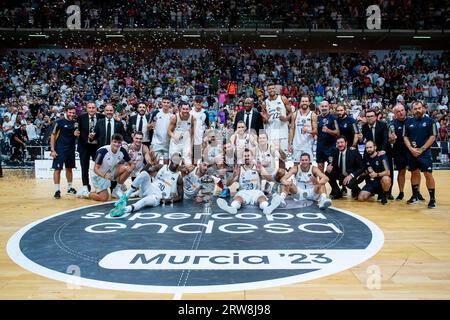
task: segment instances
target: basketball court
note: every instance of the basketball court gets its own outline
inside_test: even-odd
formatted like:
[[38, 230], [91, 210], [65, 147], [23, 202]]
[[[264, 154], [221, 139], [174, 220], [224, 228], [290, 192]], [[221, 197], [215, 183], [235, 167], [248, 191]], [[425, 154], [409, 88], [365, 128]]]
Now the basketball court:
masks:
[[[270, 218], [255, 207], [245, 207], [235, 216], [225, 213], [213, 204], [211, 215], [204, 214], [202, 205], [187, 201], [172, 206], [169, 202], [163, 207], [147, 208], [140, 212], [114, 219], [107, 217], [113, 202], [101, 204], [67, 195], [63, 186], [61, 200], [52, 199], [53, 187], [51, 180], [35, 179], [33, 173], [21, 173], [17, 170], [7, 170], [0, 182], [2, 221], [0, 228], [0, 299], [178, 299], [207, 300], [216, 299], [235, 300], [272, 299], [450, 299], [450, 206], [449, 171], [435, 171], [437, 190], [437, 209], [429, 210], [424, 201], [410, 206], [404, 201], [389, 201], [389, 205], [383, 206], [374, 199], [366, 204], [346, 198], [334, 201], [333, 206], [325, 211], [320, 211], [315, 203], [289, 200], [286, 208], [276, 209]], [[411, 192], [407, 185], [404, 198], [409, 199]], [[427, 198], [427, 191], [423, 182], [421, 192]], [[395, 185], [393, 195], [399, 193]]]

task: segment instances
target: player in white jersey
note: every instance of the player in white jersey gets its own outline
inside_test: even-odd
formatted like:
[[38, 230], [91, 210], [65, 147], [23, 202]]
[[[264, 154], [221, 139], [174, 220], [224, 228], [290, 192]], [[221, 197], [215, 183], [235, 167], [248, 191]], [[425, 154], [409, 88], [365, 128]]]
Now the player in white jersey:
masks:
[[192, 164], [192, 153], [194, 137], [196, 122], [195, 118], [190, 114], [190, 109], [188, 104], [182, 104], [179, 113], [172, 116], [168, 130], [168, 133], [170, 137], [169, 154], [171, 158], [175, 153], [180, 153], [183, 160], [186, 165]]
[[292, 112], [291, 106], [289, 101], [286, 97], [276, 94], [275, 85], [271, 83], [267, 85], [268, 97], [263, 103], [261, 108], [262, 110], [261, 114], [265, 123], [265, 128], [269, 137], [269, 141], [272, 146], [278, 146], [283, 152], [287, 153], [288, 149], [288, 144], [289, 130], [288, 128], [290, 119]]
[[239, 181], [239, 190], [234, 197], [230, 206], [223, 198], [217, 199], [217, 205], [223, 210], [232, 214], [236, 214], [238, 209], [243, 205], [254, 205], [258, 204], [265, 214], [270, 214], [280, 205], [281, 201], [280, 196], [276, 194], [272, 198], [271, 204], [268, 203], [268, 199], [260, 189], [261, 175], [268, 176], [268, 174], [262, 166], [255, 165], [254, 158], [252, 151], [247, 148], [244, 152], [244, 156], [245, 164], [236, 167], [229, 182]]
[[317, 115], [309, 109], [309, 98], [306, 96], [302, 96], [298, 111], [293, 114], [290, 122], [289, 139], [289, 150], [293, 155], [293, 160], [297, 165], [300, 161], [300, 155], [307, 152], [313, 160], [313, 149], [314, 137], [317, 133]]
[[208, 164], [206, 162], [202, 162], [197, 166], [190, 165], [185, 167], [181, 170], [183, 177], [183, 181], [184, 199], [195, 199], [197, 203], [202, 201], [200, 194], [202, 183], [201, 179], [206, 173], [208, 168]]
[[202, 96], [196, 96], [194, 102], [193, 108], [190, 113], [196, 120], [196, 125], [194, 135], [193, 151], [194, 161], [195, 165], [201, 158], [202, 152], [201, 148], [203, 143], [206, 130], [208, 129], [210, 125], [209, 121], [209, 117], [208, 113], [204, 110], [203, 105], [204, 100]]
[[262, 177], [264, 180], [262, 184], [265, 193], [270, 195], [272, 188], [273, 184], [281, 183], [281, 179], [286, 173], [283, 159], [284, 155], [280, 154], [280, 152], [271, 146], [268, 142], [268, 137], [266, 131], [261, 131], [259, 134], [257, 147], [256, 150], [256, 161], [262, 165], [268, 174], [272, 178], [268, 180], [263, 175]]
[[[300, 157], [300, 164], [295, 164], [282, 179], [282, 189], [281, 198], [284, 203], [287, 194], [291, 194], [300, 200], [311, 200], [318, 201], [318, 205], [321, 210], [324, 210], [332, 204], [331, 200], [327, 197], [325, 184], [329, 181], [328, 177], [324, 174], [316, 167], [311, 164], [311, 159], [309, 153], [303, 153]], [[289, 178], [294, 177], [294, 182]]]
[[[179, 202], [183, 200], [183, 180], [179, 170], [181, 159], [180, 154], [175, 154], [171, 159], [168, 165], [158, 164], [154, 166], [150, 165], [146, 165], [145, 167], [131, 184], [131, 188], [121, 198], [115, 205], [115, 208], [110, 211], [111, 216], [116, 217], [122, 216], [123, 214], [137, 211], [145, 207], [150, 206], [154, 207], [159, 205], [163, 201]], [[141, 199], [134, 204], [126, 206], [129, 196], [139, 189]]]
[[123, 137], [119, 134], [113, 134], [110, 145], [99, 148], [96, 153], [96, 157], [94, 169], [94, 174], [92, 178], [93, 186], [96, 192], [89, 192], [86, 190], [79, 195], [80, 198], [89, 198], [98, 201], [107, 201], [109, 198], [109, 194], [108, 190], [111, 185], [111, 181], [117, 181], [117, 186], [113, 191], [113, 195], [118, 198], [122, 195], [120, 190], [122, 185], [130, 175], [134, 169], [136, 164], [135, 161], [132, 161], [128, 153], [122, 146]]
[[150, 119], [151, 122], [150, 127], [153, 131], [151, 146], [155, 153], [158, 159], [162, 158], [165, 164], [169, 164], [169, 144], [170, 138], [168, 134], [168, 130], [171, 118], [174, 115], [171, 111], [171, 101], [169, 97], [164, 97], [162, 100], [162, 108], [153, 112]]
[[254, 155], [256, 150], [257, 139], [255, 135], [248, 131], [244, 122], [242, 120], [237, 123], [237, 129], [235, 133], [230, 137], [230, 142], [234, 147], [236, 155], [236, 162], [239, 166], [244, 163], [244, 159], [243, 155], [245, 149], [250, 149]]
[[131, 159], [136, 163], [135, 167], [130, 176], [134, 180], [142, 170], [144, 167], [145, 163], [150, 163], [156, 166], [157, 162], [156, 154], [145, 145], [143, 143], [143, 132], [138, 131], [132, 134], [133, 141], [130, 145], [124, 146], [128, 153]]

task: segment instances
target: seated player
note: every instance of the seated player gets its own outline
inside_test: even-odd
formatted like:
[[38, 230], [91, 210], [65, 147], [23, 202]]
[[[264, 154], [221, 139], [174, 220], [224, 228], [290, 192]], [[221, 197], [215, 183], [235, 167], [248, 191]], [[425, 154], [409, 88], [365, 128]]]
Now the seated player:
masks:
[[190, 165], [186, 166], [182, 169], [183, 181], [184, 199], [194, 199], [198, 202], [202, 202], [202, 198], [199, 195], [202, 185], [201, 178], [207, 173], [208, 167], [208, 163], [203, 162], [196, 166]]
[[[126, 213], [134, 212], [148, 206], [158, 206], [163, 201], [170, 201], [173, 203], [182, 201], [183, 197], [183, 180], [179, 170], [178, 170], [181, 162], [181, 158], [179, 154], [174, 154], [171, 159], [168, 165], [159, 164], [152, 167], [149, 163], [145, 167], [132, 183], [130, 190], [127, 191], [115, 205], [115, 208], [110, 211], [111, 216], [116, 217], [120, 216]], [[127, 206], [126, 205], [129, 195], [139, 190], [141, 199], [134, 204]]]
[[238, 209], [243, 205], [253, 205], [258, 204], [265, 214], [271, 214], [280, 204], [281, 200], [278, 195], [273, 196], [272, 199], [271, 204], [268, 203], [268, 199], [260, 189], [261, 175], [270, 177], [263, 167], [261, 165], [256, 166], [253, 158], [254, 156], [252, 151], [248, 149], [244, 149], [244, 164], [236, 167], [231, 178], [228, 182], [229, 185], [235, 181], [239, 181], [239, 192], [235, 195], [230, 206], [223, 198], [217, 199], [217, 205], [223, 210], [232, 214], [236, 214]]
[[366, 167], [366, 185], [362, 189], [358, 196], [358, 201], [367, 201], [372, 196], [376, 194], [381, 195], [381, 203], [384, 205], [388, 203], [387, 194], [389, 191], [391, 183], [390, 172], [387, 156], [383, 153], [377, 153], [376, 148], [377, 148], [373, 141], [368, 140], [366, 143], [365, 149], [367, 150], [363, 161]]
[[[281, 198], [284, 203], [287, 194], [291, 194], [300, 200], [311, 200], [318, 201], [319, 209], [324, 210], [333, 204], [327, 196], [326, 191], [326, 183], [328, 183], [328, 177], [319, 170], [319, 168], [312, 165], [309, 153], [304, 152], [300, 156], [300, 164], [294, 165], [281, 180], [282, 186]], [[294, 176], [294, 181], [289, 179]]]
[[107, 201], [109, 198], [109, 194], [108, 190], [111, 185], [111, 181], [116, 181], [117, 185], [112, 193], [112, 197], [120, 198], [122, 194], [121, 188], [123, 183], [126, 181], [136, 166], [136, 162], [131, 160], [128, 153], [122, 146], [123, 137], [119, 134], [113, 134], [110, 145], [99, 148], [96, 153], [96, 158], [92, 180], [95, 192], [84, 191], [78, 196], [81, 198], [89, 198], [98, 201]]

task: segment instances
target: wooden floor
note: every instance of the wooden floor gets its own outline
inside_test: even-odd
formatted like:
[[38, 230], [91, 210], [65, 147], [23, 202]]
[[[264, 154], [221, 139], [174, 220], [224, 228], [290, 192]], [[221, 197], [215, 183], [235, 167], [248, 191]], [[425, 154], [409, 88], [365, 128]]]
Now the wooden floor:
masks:
[[[437, 209], [429, 210], [424, 203], [409, 206], [404, 202], [391, 202], [387, 207], [375, 202], [361, 204], [347, 199], [335, 201], [333, 206], [351, 211], [369, 219], [381, 228], [385, 236], [384, 246], [373, 258], [351, 269], [326, 277], [301, 283], [264, 289], [226, 293], [204, 294], [185, 294], [180, 299], [358, 299], [450, 299], [450, 171], [435, 171], [437, 190]], [[77, 289], [69, 289], [65, 283], [45, 278], [26, 271], [11, 261], [6, 252], [7, 241], [18, 229], [36, 220], [61, 211], [86, 205], [93, 204], [88, 200], [81, 200], [63, 194], [63, 199], [53, 200], [53, 186], [50, 180], [35, 180], [32, 176], [12, 171], [6, 171], [4, 177], [0, 179], [0, 205], [1, 211], [0, 234], [0, 299], [174, 299], [173, 294], [148, 294], [95, 289], [84, 287]], [[368, 289], [367, 282], [371, 283], [370, 270], [381, 270], [381, 283], [379, 289]], [[423, 180], [421, 192], [428, 200], [428, 195]], [[410, 196], [410, 186], [406, 191], [406, 198]], [[64, 193], [66, 188], [64, 178], [62, 185]], [[399, 194], [396, 187], [393, 195]], [[80, 181], [75, 187], [80, 187]]]

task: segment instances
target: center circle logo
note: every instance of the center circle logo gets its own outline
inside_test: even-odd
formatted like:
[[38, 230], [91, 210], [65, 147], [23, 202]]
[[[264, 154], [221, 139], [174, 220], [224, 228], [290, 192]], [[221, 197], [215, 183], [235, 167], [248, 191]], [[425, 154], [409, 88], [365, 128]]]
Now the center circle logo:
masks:
[[160, 293], [200, 293], [250, 290], [296, 283], [314, 279], [340, 272], [366, 261], [380, 250], [384, 241], [383, 233], [377, 226], [368, 220], [352, 213], [333, 207], [323, 211], [310, 202], [298, 202], [283, 209], [277, 209], [270, 215], [265, 215], [256, 207], [244, 207], [235, 215], [227, 214], [214, 205], [210, 214], [202, 213], [202, 205], [186, 200], [181, 204], [167, 205], [163, 207], [149, 208], [114, 219], [108, 215], [113, 203], [88, 206], [56, 214], [27, 225], [10, 238], [7, 248], [8, 254], [17, 264], [30, 271], [52, 279], [68, 282], [75, 280], [78, 285], [106, 289]]

